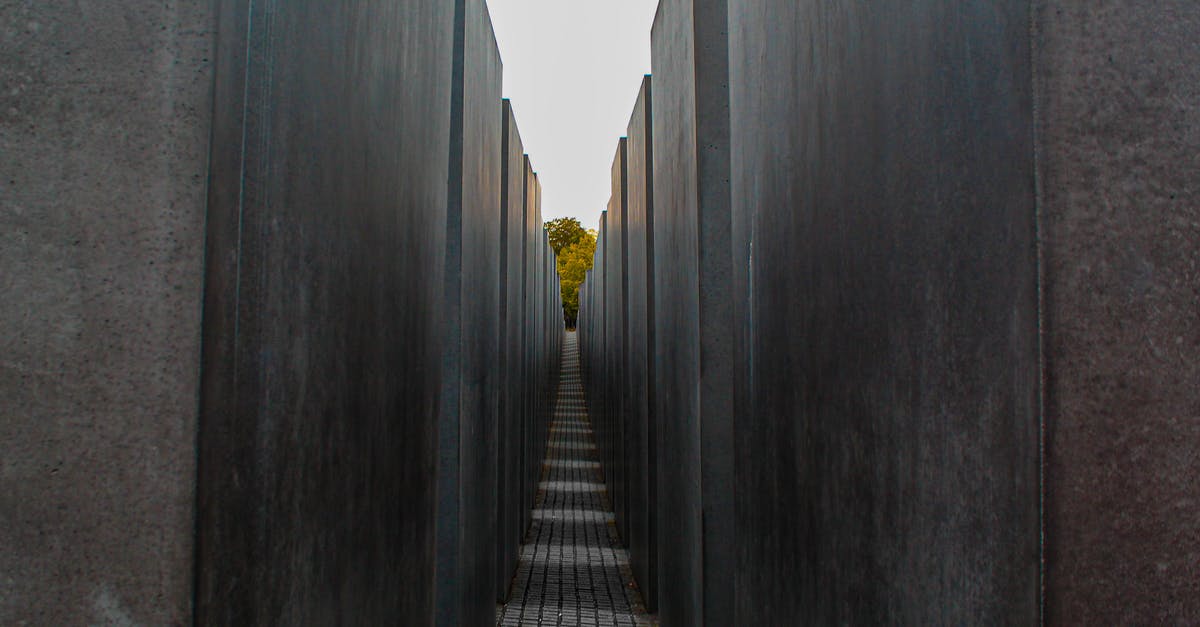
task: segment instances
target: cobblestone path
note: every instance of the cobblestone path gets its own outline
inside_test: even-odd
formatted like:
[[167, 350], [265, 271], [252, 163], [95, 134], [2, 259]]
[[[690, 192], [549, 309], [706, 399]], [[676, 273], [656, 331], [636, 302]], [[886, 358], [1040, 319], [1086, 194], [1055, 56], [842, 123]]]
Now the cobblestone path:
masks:
[[576, 334], [569, 333], [564, 344], [561, 374], [542, 477], [534, 507], [532, 525], [521, 548], [520, 561], [509, 602], [499, 610], [499, 626], [652, 625], [651, 618], [644, 612], [640, 595], [633, 582], [628, 555], [617, 534], [612, 510], [602, 478], [594, 439], [581, 385]]

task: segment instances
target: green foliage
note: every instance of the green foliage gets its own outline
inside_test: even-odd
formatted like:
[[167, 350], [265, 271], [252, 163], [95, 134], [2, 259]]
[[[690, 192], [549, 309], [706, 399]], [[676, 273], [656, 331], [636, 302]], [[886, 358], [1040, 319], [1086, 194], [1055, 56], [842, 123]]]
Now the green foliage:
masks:
[[[575, 328], [579, 308], [579, 287], [585, 279], [588, 271], [592, 268], [597, 239], [595, 230], [584, 230], [580, 226], [578, 238], [565, 246], [557, 256], [557, 270], [559, 275], [565, 322], [568, 328]], [[571, 218], [575, 225], [579, 224], [577, 220]]]
[[559, 218], [545, 223], [544, 227], [548, 235], [549, 242], [556, 255], [560, 255], [564, 249], [581, 241], [587, 233], [577, 218]]

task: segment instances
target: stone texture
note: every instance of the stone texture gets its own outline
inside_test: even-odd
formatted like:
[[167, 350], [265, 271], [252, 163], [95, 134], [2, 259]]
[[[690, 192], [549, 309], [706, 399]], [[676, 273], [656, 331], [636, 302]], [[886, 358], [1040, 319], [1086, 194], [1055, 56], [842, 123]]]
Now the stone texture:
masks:
[[494, 619], [494, 573], [496, 569], [496, 452], [499, 375], [498, 326], [499, 292], [501, 169], [503, 129], [501, 95], [502, 64], [484, 0], [460, 0], [457, 6], [455, 74], [451, 104], [450, 165], [447, 224], [446, 301], [441, 314], [445, 327], [439, 424], [437, 624], [445, 625], [482, 625]]
[[[592, 289], [595, 306], [593, 333], [583, 336], [589, 347], [592, 359], [584, 380], [588, 403], [593, 420], [598, 447], [606, 451], [606, 443], [602, 441], [602, 421], [606, 418], [607, 406], [607, 398], [603, 385], [606, 366], [609, 356], [606, 343], [608, 310], [605, 305], [606, 285], [608, 278], [605, 272], [608, 235], [608, 213], [606, 209], [600, 216], [592, 273], [595, 283]], [[607, 453], [602, 453], [601, 462], [606, 464], [610, 461], [602, 456]]]
[[657, 499], [656, 436], [653, 411], [655, 378], [651, 348], [655, 342], [653, 283], [654, 272], [652, 144], [651, 77], [644, 78], [628, 127], [626, 236], [627, 242], [626, 276], [627, 284], [627, 361], [623, 383], [627, 400], [626, 423], [628, 429], [626, 483], [627, 503], [627, 541], [636, 578], [648, 608], [652, 611], [656, 608], [657, 568], [656, 510], [653, 505]]
[[580, 380], [576, 336], [569, 333], [561, 354], [561, 378], [558, 383], [543, 479], [539, 486], [534, 521], [521, 551], [521, 559], [511, 601], [501, 608], [498, 625], [652, 625], [642, 606], [629, 569], [629, 558], [610, 522], [613, 516], [604, 482], [597, 468], [597, 453]]
[[526, 340], [523, 347], [523, 360], [526, 380], [523, 395], [524, 406], [522, 436], [523, 448], [521, 463], [524, 470], [522, 474], [522, 495], [523, 529], [527, 529], [531, 521], [530, 515], [536, 490], [535, 485], [537, 475], [535, 450], [537, 446], [536, 438], [537, 386], [536, 359], [537, 355], [535, 317], [536, 300], [534, 295], [536, 283], [536, 248], [539, 237], [541, 220], [537, 204], [538, 182], [528, 157], [525, 161], [525, 216], [523, 262], [525, 269], [523, 298], [526, 313], [522, 324]]
[[1043, 280], [1046, 465], [1046, 620], [1052, 624], [1195, 624], [1200, 618], [1200, 451], [1200, 318], [1200, 166], [1200, 5], [1194, 2], [1074, 1], [1034, 2], [1039, 203]]
[[727, 7], [724, 0], [662, 0], [652, 30], [654, 174], [655, 322], [654, 368], [656, 375], [655, 415], [658, 419], [658, 517], [662, 528], [673, 530], [660, 540], [659, 610], [664, 624], [734, 624], [733, 601], [734, 546], [733, 507], [734, 455], [733, 374], [738, 367], [733, 361], [730, 228]]
[[430, 622], [434, 611], [436, 445], [444, 274], [454, 6], [419, 0], [368, 6], [350, 2], [252, 3], [223, 1], [209, 208], [197, 554], [197, 624], [261, 624]]
[[531, 514], [544, 459], [546, 440], [563, 339], [561, 304], [554, 258], [541, 220], [540, 203], [541, 188], [528, 156], [520, 153], [519, 144], [510, 143], [512, 138], [520, 139], [509, 108], [503, 117], [510, 123], [507, 173], [505, 177], [508, 232], [505, 237], [512, 276], [507, 279], [513, 304], [504, 320], [508, 327], [504, 332], [515, 344], [501, 352], [502, 367], [508, 370], [510, 406], [502, 415], [501, 440], [508, 443], [509, 451], [498, 460], [510, 486], [500, 505], [500, 517], [508, 516], [511, 520], [500, 522], [508, 530], [499, 538], [498, 553], [499, 593], [501, 601], [508, 599], [517, 583], [513, 578], [517, 568], [516, 548], [532, 521]]
[[[1, 7], [0, 214], [0, 318], [9, 332], [0, 341], [0, 461], [0, 624], [386, 624], [407, 623], [484, 624], [493, 622], [500, 554], [512, 569], [538, 474], [562, 333], [556, 274], [540, 222], [540, 187], [518, 143], [505, 159], [516, 197], [501, 207], [502, 143], [507, 122], [500, 98], [500, 61], [484, 2], [409, 0], [365, 7], [349, 2], [253, 3], [226, 0], [210, 5], [135, 3], [118, 11], [13, 1]], [[503, 453], [510, 484], [521, 474], [524, 495], [510, 495], [508, 537], [496, 536], [500, 441], [525, 448]], [[500, 398], [518, 418], [500, 422]]]
[[737, 624], [771, 624], [784, 620], [815, 624], [1038, 623], [1038, 319], [1031, 78], [1028, 5], [928, 1], [878, 4], [732, 0], [730, 4], [733, 210], [740, 238], [733, 248], [749, 271], [733, 300], [745, 303], [751, 326], [742, 335], [748, 389], [738, 395], [748, 420], [737, 429]]
[[627, 168], [627, 139], [620, 138], [611, 168], [611, 194], [607, 210], [607, 230], [604, 274], [607, 278], [604, 297], [604, 305], [610, 314], [606, 319], [606, 343], [604, 349], [608, 357], [601, 383], [605, 397], [605, 412], [600, 423], [599, 435], [602, 457], [606, 465], [606, 475], [619, 531], [624, 538], [628, 535], [627, 452], [627, 401], [624, 376], [627, 371], [628, 341], [628, 312], [625, 306], [629, 287], [626, 260], [628, 256], [628, 242], [626, 224], [626, 212], [628, 191]]
[[505, 601], [517, 566], [517, 550], [524, 531], [522, 480], [525, 470], [521, 456], [521, 443], [523, 411], [520, 400], [525, 381], [521, 378], [521, 326], [525, 317], [524, 306], [521, 298], [524, 279], [522, 266], [525, 216], [525, 157], [518, 127], [509, 101], [504, 99], [502, 115], [503, 133], [501, 189], [500, 309], [498, 322], [500, 354], [500, 377], [497, 452], [497, 593], [499, 601]]
[[132, 1], [115, 8], [58, 1], [0, 3], [0, 329], [0, 624], [70, 625], [115, 623], [182, 624], [191, 618], [196, 409], [199, 371], [205, 199], [212, 106], [215, 12], [208, 3]]

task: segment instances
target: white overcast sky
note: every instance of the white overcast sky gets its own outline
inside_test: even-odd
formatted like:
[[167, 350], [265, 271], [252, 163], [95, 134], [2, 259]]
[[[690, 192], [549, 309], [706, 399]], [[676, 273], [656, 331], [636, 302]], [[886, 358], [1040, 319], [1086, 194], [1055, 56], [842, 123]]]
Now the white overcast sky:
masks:
[[643, 76], [650, 72], [650, 31], [658, 0], [487, 0], [503, 62], [503, 95], [511, 100], [524, 145], [543, 188], [542, 218], [578, 217], [586, 228], [595, 228], [610, 196], [610, 171], [618, 140], [624, 136]]

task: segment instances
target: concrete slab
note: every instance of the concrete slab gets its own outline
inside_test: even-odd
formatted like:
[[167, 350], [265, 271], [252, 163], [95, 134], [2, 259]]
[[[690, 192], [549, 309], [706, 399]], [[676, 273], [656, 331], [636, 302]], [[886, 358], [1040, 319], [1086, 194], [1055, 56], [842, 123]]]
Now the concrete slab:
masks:
[[1200, 5], [1186, 1], [1105, 3], [1103, 10], [1090, 3], [1062, 0], [1033, 3], [1036, 112], [1044, 343], [1045, 512], [1046, 620], [1052, 624], [1188, 624], [1200, 622], [1200, 537], [1195, 522], [1200, 516], [1196, 442], [1200, 442], [1200, 322], [1200, 186], [1197, 181], [1200, 128]]
[[511, 566], [535, 491], [562, 338], [554, 262], [540, 225], [540, 187], [522, 151], [510, 113], [500, 105], [500, 59], [483, 0], [407, 0], [369, 7], [350, 2], [253, 3], [224, 0], [211, 6], [135, 3], [116, 15], [56, 3], [0, 7], [8, 31], [0, 49], [5, 87], [0, 149], [0, 264], [5, 270], [0, 319], [11, 332], [1, 339], [0, 512], [0, 624], [305, 624], [491, 624], [505, 556]]
[[369, 7], [349, 2], [304, 2], [276, 5], [223, 1], [209, 212], [201, 412], [196, 607], [199, 624], [386, 623], [433, 618], [435, 522], [436, 411], [440, 390], [442, 280], [444, 268], [453, 6], [417, 1]]
[[524, 180], [525, 184], [525, 219], [523, 231], [523, 274], [524, 286], [522, 295], [524, 311], [522, 325], [525, 340], [522, 349], [525, 384], [523, 391], [522, 438], [523, 452], [521, 458], [521, 463], [523, 530], [528, 528], [535, 490], [536, 430], [536, 383], [534, 339], [536, 335], [533, 325], [535, 301], [533, 296], [536, 267], [534, 255], [540, 219], [536, 211], [536, 178], [528, 157], [526, 155]]
[[523, 408], [520, 401], [523, 385], [521, 359], [523, 313], [522, 292], [522, 253], [524, 218], [524, 148], [509, 99], [503, 102], [502, 121], [503, 126], [501, 186], [500, 310], [498, 324], [500, 355], [500, 405], [498, 417], [497, 486], [497, 601], [506, 601], [518, 561], [518, 549], [524, 533], [523, 518], [522, 476], [525, 471], [521, 461], [521, 424]]
[[654, 372], [653, 368], [654, 320], [653, 280], [654, 274], [652, 136], [651, 78], [647, 76], [643, 81], [628, 127], [626, 236], [627, 240], [627, 322], [628, 353], [623, 386], [627, 400], [628, 453], [627, 457], [627, 541], [635, 574], [648, 610], [653, 611], [657, 608], [657, 556], [655, 503], [657, 499], [656, 436], [653, 415]]
[[9, 2], [0, 7], [0, 84], [0, 293], [0, 545], [0, 624], [183, 624], [191, 619], [194, 492], [206, 190], [216, 41], [216, 8], [209, 3], [133, 1], [116, 11], [67, 2]]
[[[734, 375], [730, 232], [727, 7], [725, 1], [662, 0], [652, 30], [654, 174], [655, 314], [655, 360], [659, 463], [658, 514], [662, 528], [673, 530], [660, 541], [659, 611], [664, 624], [735, 624], [733, 610], [734, 536], [733, 379]], [[686, 578], [667, 573], [690, 573]]]
[[623, 537], [628, 537], [628, 497], [627, 422], [628, 412], [625, 377], [628, 367], [628, 313], [626, 306], [629, 285], [627, 270], [628, 245], [626, 212], [628, 200], [627, 153], [627, 138], [620, 138], [611, 168], [611, 195], [607, 212], [606, 266], [605, 271], [609, 280], [606, 286], [605, 305], [613, 313], [607, 320], [609, 334], [605, 350], [609, 357], [604, 376], [607, 412], [603, 434], [607, 452], [606, 477], [610, 485], [610, 494], [616, 515], [618, 530]]
[[608, 274], [605, 272], [608, 243], [607, 227], [608, 215], [607, 209], [600, 216], [593, 272], [597, 280], [594, 288], [596, 307], [595, 336], [592, 341], [594, 358], [591, 370], [591, 377], [585, 381], [589, 392], [589, 408], [592, 412], [593, 427], [596, 431], [597, 444], [601, 452], [601, 461], [606, 464], [610, 461], [607, 457], [608, 445], [604, 430], [607, 425], [607, 399], [604, 387], [604, 378], [606, 366], [609, 356], [605, 346], [608, 333], [607, 319], [609, 312], [605, 306], [604, 296], [607, 289]]
[[537, 172], [531, 172], [529, 196], [531, 221], [529, 226], [530, 260], [531, 270], [529, 292], [530, 315], [527, 321], [531, 335], [530, 352], [532, 379], [530, 383], [529, 446], [529, 454], [526, 460], [528, 486], [526, 492], [527, 503], [532, 507], [540, 471], [544, 441], [542, 434], [542, 425], [546, 409], [545, 389], [546, 385], [545, 365], [542, 360], [545, 349], [545, 341], [541, 330], [544, 317], [542, 290], [544, 277], [545, 237], [540, 201], [541, 186]]
[[499, 358], [497, 316], [500, 298], [499, 287], [502, 120], [501, 87], [502, 63], [484, 0], [459, 0], [457, 6], [455, 92], [451, 104], [450, 176], [447, 224], [446, 306], [442, 313], [446, 328], [439, 433], [437, 623], [442, 625], [481, 624], [494, 620], [496, 556], [496, 437]]
[[831, 7], [780, 0], [730, 1], [733, 213], [743, 240], [734, 244], [749, 272], [733, 302], [743, 302], [752, 320], [739, 353], [748, 359], [745, 415], [755, 417], [737, 428], [737, 623], [879, 624], [1038, 623], [1039, 617], [1038, 540], [1038, 311], [1028, 5], [929, 1], [880, 5], [840, 2]]

